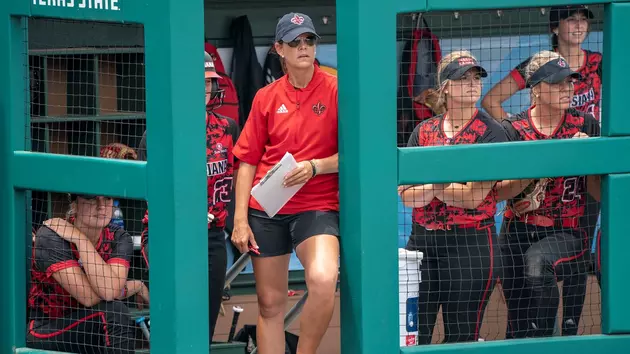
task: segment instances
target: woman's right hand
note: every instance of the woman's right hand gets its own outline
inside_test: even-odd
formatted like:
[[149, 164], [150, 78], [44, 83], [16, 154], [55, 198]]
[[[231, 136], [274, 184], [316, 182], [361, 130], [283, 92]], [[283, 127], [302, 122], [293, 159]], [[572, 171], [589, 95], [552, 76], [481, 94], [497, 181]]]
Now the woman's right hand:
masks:
[[43, 224], [51, 229], [56, 233], [62, 238], [71, 243], [77, 244], [80, 241], [84, 239], [84, 235], [72, 224], [63, 219], [59, 218], [51, 218], [53, 219], [45, 220]]
[[254, 235], [247, 221], [235, 221], [234, 228], [232, 232], [231, 241], [240, 252], [244, 254], [249, 252], [249, 245], [251, 244], [252, 247], [257, 250], [258, 246], [255, 240]]

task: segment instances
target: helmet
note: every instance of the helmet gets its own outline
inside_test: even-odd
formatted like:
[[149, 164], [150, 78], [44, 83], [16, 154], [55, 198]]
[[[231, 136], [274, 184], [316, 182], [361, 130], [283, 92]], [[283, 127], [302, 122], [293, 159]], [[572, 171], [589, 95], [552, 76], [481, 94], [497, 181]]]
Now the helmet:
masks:
[[213, 58], [210, 54], [204, 51], [204, 61], [205, 79], [211, 79], [211, 85], [210, 92], [205, 93], [210, 95], [210, 99], [207, 104], [206, 107], [207, 110], [212, 110], [222, 105], [224, 96], [224, 90], [220, 88], [219, 84], [219, 80], [221, 77], [216, 71]]

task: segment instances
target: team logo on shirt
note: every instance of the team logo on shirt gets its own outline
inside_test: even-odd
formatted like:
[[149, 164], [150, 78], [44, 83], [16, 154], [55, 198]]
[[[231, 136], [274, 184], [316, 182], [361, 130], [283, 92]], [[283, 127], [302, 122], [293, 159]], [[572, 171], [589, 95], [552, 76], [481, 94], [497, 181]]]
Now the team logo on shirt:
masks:
[[326, 110], [326, 106], [322, 104], [322, 103], [318, 101], [318, 103], [314, 105], [313, 106], [312, 108], [314, 113], [318, 116], [319, 116]]
[[290, 20], [293, 24], [300, 25], [304, 22], [304, 17], [296, 14], [296, 15]]

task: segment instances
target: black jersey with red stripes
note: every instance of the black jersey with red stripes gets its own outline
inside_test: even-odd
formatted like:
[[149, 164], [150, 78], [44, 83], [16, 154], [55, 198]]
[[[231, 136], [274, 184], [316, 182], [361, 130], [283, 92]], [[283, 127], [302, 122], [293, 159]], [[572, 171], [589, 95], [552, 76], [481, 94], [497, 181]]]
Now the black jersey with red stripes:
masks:
[[[31, 311], [31, 316], [46, 316], [52, 318], [62, 317], [69, 312], [76, 309], [81, 305], [51, 276], [56, 272], [73, 267], [82, 267], [79, 253], [75, 245], [65, 240], [50, 228], [42, 226], [36, 234], [32, 250], [31, 271], [31, 285], [28, 298], [28, 306]], [[133, 251], [133, 241], [131, 236], [123, 229], [118, 226], [111, 224], [103, 230], [95, 247], [98, 253], [107, 264], [119, 264], [129, 268]]]
[[[590, 114], [579, 111], [574, 108], [567, 109], [562, 121], [555, 129], [551, 135], [546, 135], [538, 130], [532, 121], [531, 114], [532, 107], [526, 111], [505, 119], [502, 123], [511, 141], [530, 141], [556, 139], [571, 139], [578, 133], [584, 133], [590, 137], [600, 136], [600, 126], [598, 121]], [[575, 217], [583, 216], [586, 202], [586, 176], [567, 176], [554, 178], [546, 186], [544, 199], [539, 209], [532, 213], [542, 215], [552, 219]]]
[[[444, 114], [422, 121], [414, 130], [408, 142], [408, 147], [453, 145], [485, 143], [504, 142], [508, 141], [506, 133], [499, 123], [483, 112], [477, 110], [472, 119], [457, 133], [450, 138], [445, 134], [443, 126], [444, 122]], [[475, 209], [466, 209], [448, 205], [435, 197], [430, 204], [423, 207], [413, 209], [413, 222], [426, 227], [435, 228], [445, 225], [461, 225], [489, 220], [493, 221], [496, 210], [496, 186], [490, 192], [479, 206]]]
[[[583, 79], [575, 81], [574, 88], [574, 95], [571, 103], [571, 107], [583, 112], [589, 113], [598, 120], [600, 119], [600, 107], [602, 76], [602, 53], [583, 50], [585, 57], [582, 66], [577, 70], [581, 75]], [[525, 69], [531, 59], [530, 57], [512, 70], [511, 75], [515, 80], [522, 91], [526, 86], [526, 79]]]
[[208, 224], [209, 228], [213, 226], [221, 227], [225, 227], [227, 215], [228, 215], [227, 206], [231, 201], [235, 163], [235, 158], [233, 152], [233, 148], [238, 138], [239, 132], [238, 124], [232, 119], [209, 112], [206, 117], [206, 140], [208, 207], [208, 213], [214, 215], [214, 222]]

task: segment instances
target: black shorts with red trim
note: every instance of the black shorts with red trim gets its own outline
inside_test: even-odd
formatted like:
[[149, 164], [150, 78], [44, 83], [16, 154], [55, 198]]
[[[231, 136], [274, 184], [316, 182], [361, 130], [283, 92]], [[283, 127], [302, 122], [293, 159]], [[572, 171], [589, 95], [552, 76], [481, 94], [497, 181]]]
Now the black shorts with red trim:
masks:
[[27, 346], [34, 349], [49, 350], [73, 353], [93, 353], [130, 354], [135, 352], [135, 335], [136, 327], [129, 314], [127, 307], [120, 301], [103, 302], [89, 308], [82, 308], [71, 311], [65, 317], [57, 318], [49, 318], [33, 311], [29, 317], [27, 339]]
[[445, 332], [445, 342], [450, 343], [476, 341], [480, 339], [479, 334], [486, 306], [494, 288], [495, 280], [500, 277], [501, 259], [496, 242], [495, 224], [493, 220], [461, 226], [451, 225], [445, 228], [427, 227], [414, 223], [406, 249], [422, 252], [421, 281], [419, 285], [418, 310], [417, 326], [419, 344], [430, 344], [440, 306], [442, 306]]

